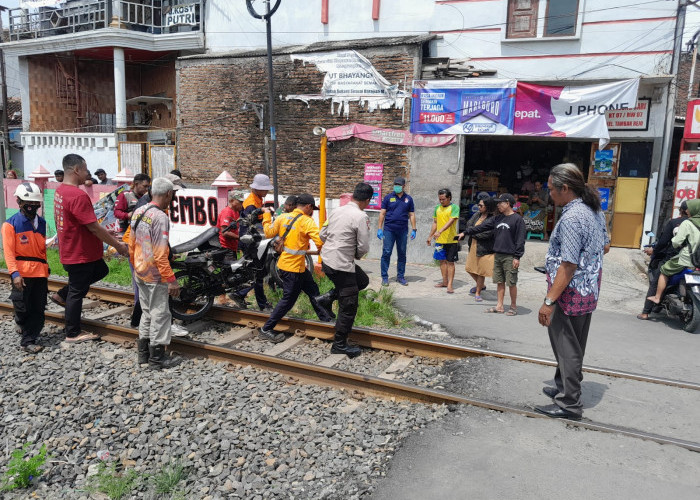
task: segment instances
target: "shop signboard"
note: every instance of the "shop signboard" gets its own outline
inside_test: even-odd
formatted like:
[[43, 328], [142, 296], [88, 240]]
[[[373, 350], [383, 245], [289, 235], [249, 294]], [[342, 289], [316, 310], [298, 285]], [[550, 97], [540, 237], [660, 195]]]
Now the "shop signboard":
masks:
[[513, 115], [515, 107], [515, 98], [516, 80], [482, 79], [460, 81], [437, 81], [417, 80], [413, 82], [411, 121], [410, 131], [415, 134], [451, 134], [474, 135], [513, 135]]
[[25, 9], [31, 9], [45, 7], [59, 7], [62, 2], [63, 4], [65, 0], [20, 0], [20, 8]]
[[383, 173], [383, 164], [379, 163], [365, 163], [364, 182], [372, 186], [373, 190], [373, 195], [367, 208], [370, 210], [381, 210], [381, 192]]
[[700, 99], [688, 101], [683, 139], [690, 140], [700, 140]]
[[381, 128], [372, 126], [355, 123], [336, 127], [326, 130], [326, 135], [329, 141], [341, 141], [356, 137], [363, 140], [388, 144], [408, 146], [431, 147], [438, 147], [454, 143], [456, 139], [456, 135], [426, 135], [412, 134], [406, 130]]
[[609, 110], [606, 114], [606, 118], [608, 130], [648, 130], [649, 122], [649, 116], [651, 105], [651, 98], [638, 98], [636, 107], [632, 109], [619, 109]]
[[639, 79], [631, 79], [617, 82], [582, 86], [547, 86], [518, 82], [516, 97], [514, 135], [565, 137], [598, 138], [603, 148], [609, 140], [609, 134], [606, 122], [606, 113], [613, 110], [629, 109], [636, 105]]
[[196, 13], [197, 4], [192, 3], [192, 4], [173, 5], [170, 9], [164, 16], [164, 21], [163, 25], [166, 27], [172, 27], [182, 25], [196, 26], [199, 22]]
[[700, 180], [700, 173], [699, 169], [700, 161], [700, 154], [695, 152], [683, 151], [680, 154], [674, 195], [673, 212], [673, 217], [678, 217], [680, 204], [684, 201], [696, 199], [698, 196], [698, 183]]

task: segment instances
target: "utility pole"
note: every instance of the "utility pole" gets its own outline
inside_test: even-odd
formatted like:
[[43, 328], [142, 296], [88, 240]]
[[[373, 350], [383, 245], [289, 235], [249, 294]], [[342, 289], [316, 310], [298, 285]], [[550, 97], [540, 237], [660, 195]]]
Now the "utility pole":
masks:
[[[6, 211], [4, 195], [5, 191], [3, 180], [9, 156], [9, 137], [7, 108], [7, 97], [6, 76], [4, 51], [0, 45], [0, 60], [1, 80], [0, 84], [1, 88], [1, 96], [3, 109], [2, 114], [2, 136], [3, 156], [2, 160], [3, 168], [3, 175], [0, 176], [0, 226], [6, 221]], [[4, 38], [4, 30], [2, 20], [2, 15], [8, 9], [0, 5], [0, 36]], [[0, 250], [4, 247], [0, 237]], [[0, 42], [0, 44], [5, 43], [3, 38]]]
[[671, 152], [675, 114], [676, 92], [676, 84], [678, 81], [678, 74], [679, 64], [682, 48], [682, 38], [685, 21], [686, 8], [688, 4], [688, 0], [680, 0], [677, 9], [673, 53], [670, 68], [672, 79], [667, 88], [667, 106], [664, 124], [664, 131], [659, 169], [657, 180], [655, 200], [652, 221], [652, 231], [658, 235], [658, 223], [661, 201], [663, 196], [664, 182], [667, 174], [667, 170]]
[[272, 57], [271, 26], [271, 18], [278, 8], [282, 0], [276, 0], [275, 6], [271, 9], [270, 4], [270, 0], [264, 0], [266, 5], [266, 14], [262, 15], [258, 14], [252, 6], [252, 0], [246, 0], [246, 4], [249, 12], [255, 19], [265, 19], [266, 23], [267, 53], [268, 88], [269, 110], [270, 148], [270, 169], [273, 177], [274, 195], [274, 204], [275, 208], [279, 208], [279, 195], [277, 169], [276, 150], [276, 132], [274, 108], [274, 87]]

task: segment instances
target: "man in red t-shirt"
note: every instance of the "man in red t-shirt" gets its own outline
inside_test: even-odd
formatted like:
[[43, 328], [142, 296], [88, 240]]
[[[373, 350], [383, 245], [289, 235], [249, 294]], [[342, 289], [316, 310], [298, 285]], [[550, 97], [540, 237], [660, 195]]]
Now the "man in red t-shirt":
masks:
[[151, 179], [147, 174], [139, 173], [134, 176], [132, 183], [132, 189], [121, 193], [117, 197], [114, 208], [114, 215], [119, 221], [122, 232], [125, 232], [130, 223], [131, 216], [136, 207], [138, 202], [149, 190]]
[[100, 338], [95, 335], [81, 331], [82, 300], [87, 294], [91, 285], [105, 277], [109, 271], [103, 259], [103, 242], [114, 247], [121, 255], [128, 256], [128, 246], [123, 242], [119, 241], [97, 222], [92, 203], [87, 193], [79, 188], [90, 177], [85, 160], [80, 155], [70, 154], [63, 158], [64, 181], [55, 192], [54, 201], [54, 214], [58, 236], [60, 261], [68, 273], [68, 285], [50, 296], [51, 300], [65, 307], [65, 324], [66, 342], [75, 343]]
[[232, 250], [235, 256], [237, 252], [238, 246], [239, 233], [238, 226], [227, 231], [223, 231], [231, 222], [240, 218], [240, 213], [242, 209], [242, 202], [239, 195], [233, 191], [228, 191], [228, 204], [220, 213], [217, 220], [217, 226], [220, 230], [219, 236], [219, 240], [222, 247]]

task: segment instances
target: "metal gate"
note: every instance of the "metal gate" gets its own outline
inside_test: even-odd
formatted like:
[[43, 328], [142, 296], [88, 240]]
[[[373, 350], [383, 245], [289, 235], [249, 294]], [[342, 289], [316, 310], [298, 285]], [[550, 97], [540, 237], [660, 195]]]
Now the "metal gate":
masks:
[[175, 155], [176, 151], [174, 145], [149, 145], [149, 153], [150, 171], [151, 178], [162, 177], [169, 173], [176, 168], [176, 162]]
[[119, 142], [118, 146], [118, 167], [120, 172], [127, 168], [134, 174], [141, 173], [149, 172], [148, 156], [148, 143], [144, 142]]
[[152, 178], [161, 177], [167, 174], [171, 171], [176, 168], [176, 147], [173, 145], [153, 145], [146, 142], [125, 142], [119, 142], [118, 155], [120, 173], [124, 168], [128, 168], [133, 174], [140, 173], [148, 173]]

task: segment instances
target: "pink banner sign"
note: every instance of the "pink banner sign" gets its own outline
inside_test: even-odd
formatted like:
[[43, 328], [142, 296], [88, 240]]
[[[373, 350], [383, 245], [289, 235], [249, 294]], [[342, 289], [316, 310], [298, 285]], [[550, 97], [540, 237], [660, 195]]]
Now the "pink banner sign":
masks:
[[606, 120], [606, 113], [615, 110], [626, 110], [636, 107], [639, 79], [632, 79], [618, 82], [579, 86], [547, 86], [518, 82], [514, 118], [514, 135], [526, 135], [564, 137], [597, 138], [606, 144], [609, 136]]
[[387, 129], [354, 123], [350, 124], [326, 130], [326, 135], [329, 141], [340, 141], [349, 139], [353, 137], [368, 141], [390, 144], [408, 146], [437, 147], [443, 146], [454, 143], [457, 135], [433, 135], [413, 134], [407, 130]]
[[365, 182], [373, 187], [373, 196], [367, 208], [373, 210], [381, 210], [381, 190], [383, 175], [383, 164], [379, 163], [365, 163], [364, 182]]

